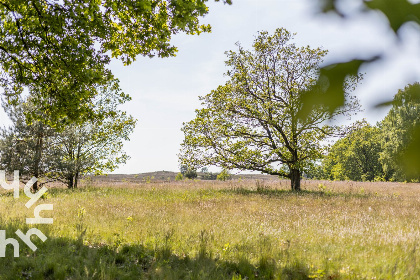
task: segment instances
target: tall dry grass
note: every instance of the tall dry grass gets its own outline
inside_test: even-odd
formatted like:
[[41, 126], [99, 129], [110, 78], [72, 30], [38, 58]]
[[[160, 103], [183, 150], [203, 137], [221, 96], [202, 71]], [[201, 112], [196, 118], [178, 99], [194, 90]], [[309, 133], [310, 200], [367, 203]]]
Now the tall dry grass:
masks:
[[[420, 205], [420, 184], [412, 184], [373, 182], [369, 183], [314, 181], [302, 181], [302, 193], [289, 192], [289, 182], [284, 180], [257, 181], [251, 180], [234, 180], [225, 182], [211, 181], [191, 181], [139, 184], [125, 182], [106, 184], [88, 182], [78, 190], [71, 191], [58, 187], [52, 188], [43, 202], [54, 204], [54, 225], [40, 227], [49, 238], [45, 243], [37, 242], [39, 249], [35, 254], [26, 248], [22, 257], [14, 259], [9, 255], [0, 265], [0, 276], [12, 279], [48, 279], [138, 279], [319, 279], [420, 279], [420, 272], [417, 263], [420, 258], [418, 247], [420, 228], [418, 220]], [[11, 230], [20, 227], [26, 228], [22, 221], [32, 212], [24, 210], [25, 200], [23, 196], [17, 201], [4, 193], [0, 198], [1, 221], [3, 226]]]

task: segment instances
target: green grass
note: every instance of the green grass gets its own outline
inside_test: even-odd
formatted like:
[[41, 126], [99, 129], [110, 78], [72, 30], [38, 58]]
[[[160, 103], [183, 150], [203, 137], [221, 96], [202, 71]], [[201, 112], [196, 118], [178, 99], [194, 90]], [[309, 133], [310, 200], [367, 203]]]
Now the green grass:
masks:
[[[303, 182], [304, 191], [300, 193], [290, 192], [284, 181], [259, 182], [251, 181], [207, 182], [186, 181], [169, 183], [96, 185], [72, 191], [59, 188], [50, 188], [48, 197], [38, 203], [52, 203], [54, 207], [53, 215], [47, 211], [41, 212], [42, 216], [54, 218], [54, 225], [42, 225], [37, 227], [49, 238], [43, 243], [34, 237], [38, 250], [34, 253], [21, 241], [20, 258], [12, 258], [12, 247], [8, 248], [6, 258], [0, 259], [0, 279], [419, 279], [420, 273], [417, 263], [420, 258], [418, 247], [420, 229], [418, 218], [420, 207], [420, 189], [418, 184], [332, 182]], [[34, 215], [23, 206], [27, 200], [23, 194], [17, 201], [4, 191], [0, 197], [1, 228], [7, 230], [7, 237], [15, 237], [14, 232], [19, 229], [26, 233], [25, 218]]]

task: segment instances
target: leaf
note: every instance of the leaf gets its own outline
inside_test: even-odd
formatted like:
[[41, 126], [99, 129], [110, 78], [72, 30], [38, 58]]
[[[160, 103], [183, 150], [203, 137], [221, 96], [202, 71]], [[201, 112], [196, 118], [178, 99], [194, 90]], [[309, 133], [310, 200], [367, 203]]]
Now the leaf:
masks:
[[403, 101], [407, 102], [416, 103], [420, 103], [420, 84], [416, 83], [412, 85], [409, 85], [411, 86], [405, 88], [405, 95], [396, 95], [393, 100], [386, 101], [378, 104], [374, 107], [377, 108], [384, 107], [392, 105], [401, 105]]
[[385, 107], [390, 106], [394, 104], [394, 102], [395, 101], [392, 100], [388, 101], [382, 102], [376, 105], [375, 104], [375, 108]]
[[345, 15], [340, 12], [337, 8], [337, 0], [323, 0], [321, 6], [321, 11], [324, 13], [333, 12], [342, 17], [345, 17]]
[[366, 6], [372, 9], [379, 10], [388, 18], [390, 26], [396, 34], [401, 26], [407, 22], [412, 21], [420, 23], [420, 4], [413, 4], [406, 0], [397, 0], [399, 1], [391, 0], [374, 0], [365, 2]]
[[325, 106], [330, 113], [332, 113], [338, 108], [344, 105], [345, 100], [344, 96], [345, 92], [345, 83], [348, 76], [356, 76], [361, 65], [366, 62], [370, 62], [378, 58], [376, 57], [370, 60], [360, 60], [356, 59], [348, 62], [333, 64], [327, 66], [320, 69], [320, 74], [318, 80], [314, 86], [312, 86], [310, 90], [303, 92], [301, 97], [302, 107], [299, 113], [299, 117], [302, 119], [306, 119], [315, 106]]
[[[126, 1], [104, 0], [75, 1], [15, 0], [3, 0], [0, 6], [0, 23], [1, 27], [0, 38], [0, 69], [3, 74], [0, 78], [0, 86], [6, 99], [11, 99], [21, 94], [23, 89], [29, 90], [34, 102], [46, 115], [50, 125], [65, 122], [82, 122], [87, 119], [94, 119], [93, 109], [90, 102], [98, 93], [98, 88], [112, 78], [112, 74], [108, 67], [112, 57], [119, 59], [126, 65], [131, 63], [139, 55], [151, 57], [155, 56], [164, 57], [175, 56], [177, 49], [170, 42], [173, 35], [180, 32], [191, 34], [211, 31], [210, 25], [200, 25], [200, 18], [208, 13], [207, 1], [197, 0], [181, 1], [177, 0], [169, 1], [158, 0]], [[231, 3], [231, 0], [224, 0], [223, 3]]]

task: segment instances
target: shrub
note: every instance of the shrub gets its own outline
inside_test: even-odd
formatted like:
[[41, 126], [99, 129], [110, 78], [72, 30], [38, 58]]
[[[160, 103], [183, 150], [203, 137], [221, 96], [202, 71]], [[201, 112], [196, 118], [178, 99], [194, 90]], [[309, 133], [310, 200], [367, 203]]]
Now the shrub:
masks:
[[209, 172], [208, 168], [207, 167], [203, 167], [201, 170], [202, 173], [201, 178], [204, 180], [216, 180], [217, 178], [218, 173]]
[[231, 179], [231, 175], [229, 171], [225, 169], [223, 169], [221, 173], [220, 172], [218, 176], [217, 174], [217, 180], [225, 181]]
[[189, 169], [185, 172], [184, 176], [189, 179], [192, 179], [197, 178], [197, 173], [195, 169]]
[[218, 175], [217, 173], [207, 172], [208, 173], [204, 173], [202, 177], [203, 180], [216, 180]]
[[183, 177], [182, 173], [178, 173], [175, 178], [176, 181], [180, 181], [183, 180], [184, 176]]

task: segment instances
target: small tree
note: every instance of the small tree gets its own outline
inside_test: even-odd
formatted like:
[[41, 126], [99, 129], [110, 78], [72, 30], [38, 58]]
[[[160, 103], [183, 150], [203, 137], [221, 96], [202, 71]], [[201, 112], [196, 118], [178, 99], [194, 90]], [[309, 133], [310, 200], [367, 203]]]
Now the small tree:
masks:
[[92, 121], [88, 120], [81, 124], [72, 124], [67, 126], [64, 130], [57, 133], [54, 139], [54, 144], [50, 151], [54, 156], [53, 168], [49, 175], [66, 183], [69, 188], [77, 188], [78, 180], [82, 175], [89, 174], [99, 175], [105, 172], [111, 172], [116, 169], [119, 165], [125, 163], [129, 157], [123, 150], [123, 141], [128, 141], [137, 121], [118, 108], [122, 104], [131, 99], [129, 96], [123, 93], [119, 87], [117, 80], [114, 80], [105, 86], [100, 88], [100, 93], [95, 101], [95, 106], [96, 114], [102, 118]]
[[186, 173], [185, 172], [185, 177], [189, 179], [193, 179], [197, 178], [197, 173], [195, 169], [188, 169]]
[[297, 47], [290, 41], [294, 36], [285, 29], [277, 29], [272, 37], [266, 32], [260, 32], [254, 42], [252, 51], [245, 50], [238, 44], [239, 48], [238, 52], [227, 52], [228, 59], [225, 64], [230, 68], [226, 74], [229, 79], [226, 83], [200, 99], [204, 108], [196, 111], [196, 118], [185, 124], [182, 130], [185, 136], [180, 155], [181, 162], [191, 164], [197, 168], [208, 165], [215, 165], [227, 169], [253, 170], [269, 174], [290, 178], [292, 190], [299, 191], [302, 171], [311, 163], [322, 156], [325, 150], [324, 140], [340, 131], [340, 127], [326, 123], [340, 115], [349, 115], [359, 109], [358, 101], [350, 96], [349, 92], [355, 85], [355, 81], [347, 83], [346, 90], [347, 105], [332, 113], [322, 106], [315, 107], [304, 121], [297, 116], [301, 108], [300, 94], [314, 85], [318, 77], [318, 67], [327, 52], [318, 48]]
[[215, 180], [217, 179], [217, 175], [219, 174], [211, 172], [210, 172], [208, 168], [209, 167], [204, 167], [201, 169], [202, 175], [201, 179], [206, 180]]
[[192, 179], [197, 178], [197, 173], [196, 169], [189, 166], [185, 164], [182, 164], [180, 167], [180, 172], [185, 178]]
[[204, 173], [208, 173], [209, 172], [208, 167], [203, 167], [202, 169], [201, 167], [201, 172]]
[[177, 174], [175, 178], [176, 181], [180, 181], [183, 180], [183, 176], [181, 172], [177, 173]]
[[[36, 108], [29, 97], [25, 102], [21, 99], [16, 106], [10, 106], [3, 104], [5, 110], [14, 125], [8, 128], [5, 127], [0, 129], [1, 136], [0, 141], [0, 169], [5, 170], [11, 174], [14, 170], [19, 170], [20, 177], [24, 183], [32, 177], [40, 178], [46, 176], [50, 168], [49, 164], [52, 155], [45, 151], [51, 146], [51, 138], [55, 133], [53, 129], [41, 121], [33, 121], [29, 125], [24, 112], [33, 111], [37, 111], [38, 114], [42, 114]], [[38, 190], [40, 182], [38, 181], [31, 186], [34, 191]]]
[[225, 169], [223, 169], [217, 176], [217, 180], [225, 181], [231, 179], [231, 175], [229, 171]]
[[[10, 172], [16, 169], [25, 177], [48, 178], [49, 181], [56, 180], [63, 182], [70, 188], [77, 187], [78, 179], [85, 174], [100, 174], [107, 171], [113, 171], [120, 163], [125, 163], [128, 157], [122, 150], [124, 140], [128, 140], [128, 136], [134, 128], [136, 121], [117, 107], [131, 98], [120, 91], [117, 79], [98, 89], [100, 94], [95, 101], [95, 112], [98, 117], [95, 121], [86, 121], [82, 123], [61, 126], [62, 130], [58, 130], [47, 125], [41, 121], [34, 121], [27, 118], [29, 112], [41, 114], [32, 103], [30, 97], [25, 101], [21, 101], [13, 106], [8, 106], [7, 111], [13, 123], [11, 128], [2, 130], [0, 161], [0, 167]], [[38, 185], [34, 183], [34, 190]]]

